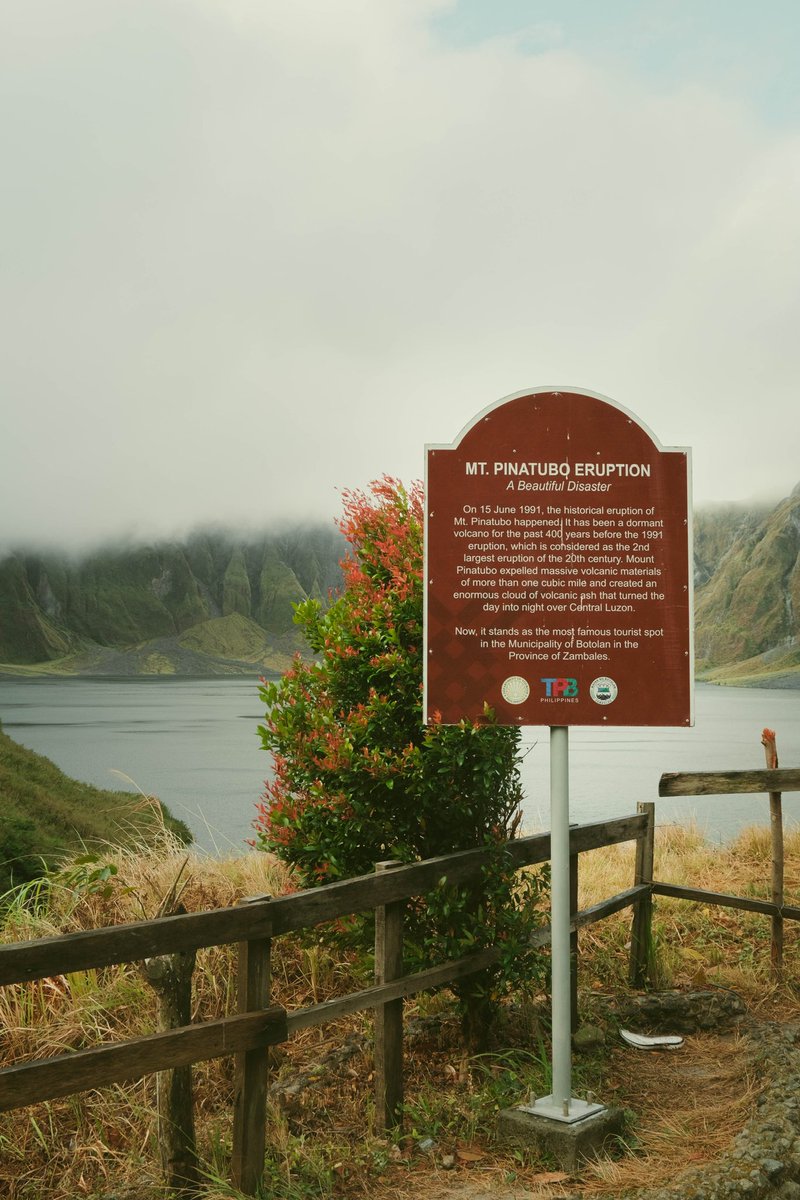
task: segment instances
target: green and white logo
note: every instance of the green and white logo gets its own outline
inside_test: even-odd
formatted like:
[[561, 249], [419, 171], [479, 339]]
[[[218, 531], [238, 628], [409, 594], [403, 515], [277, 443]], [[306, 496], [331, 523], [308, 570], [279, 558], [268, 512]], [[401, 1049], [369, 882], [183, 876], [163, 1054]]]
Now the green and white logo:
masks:
[[591, 683], [589, 690], [592, 699], [596, 704], [605, 705], [612, 703], [616, 698], [618, 694], [618, 689], [614, 680], [608, 677], [599, 677]]
[[517, 676], [512, 676], [505, 679], [501, 687], [501, 693], [504, 699], [507, 703], [516, 705], [524, 703], [528, 698], [530, 694], [530, 687], [527, 681], [523, 677]]

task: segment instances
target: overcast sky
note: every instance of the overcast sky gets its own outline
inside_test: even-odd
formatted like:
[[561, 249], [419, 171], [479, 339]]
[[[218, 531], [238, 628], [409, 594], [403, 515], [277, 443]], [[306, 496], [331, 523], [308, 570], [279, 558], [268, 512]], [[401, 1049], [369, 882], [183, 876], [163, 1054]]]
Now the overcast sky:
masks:
[[263, 525], [285, 516], [332, 518], [339, 511], [339, 491], [388, 472], [409, 480], [423, 475], [425, 442], [448, 443], [481, 408], [528, 386], [571, 385], [603, 394], [633, 411], [664, 444], [693, 447], [695, 503], [782, 497], [800, 481], [800, 7], [795, 0], [332, 0], [5, 0], [0, 7], [0, 306], [0, 543], [45, 541], [69, 547], [116, 535], [150, 538], [214, 521]]

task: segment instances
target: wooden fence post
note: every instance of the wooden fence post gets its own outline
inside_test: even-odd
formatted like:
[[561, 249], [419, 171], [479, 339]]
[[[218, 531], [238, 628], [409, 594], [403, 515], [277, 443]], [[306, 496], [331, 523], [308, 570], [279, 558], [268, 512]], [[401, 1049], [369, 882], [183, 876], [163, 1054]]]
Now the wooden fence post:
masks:
[[[183, 1197], [196, 1197], [199, 1189], [199, 1174], [194, 1123], [192, 1066], [188, 1065], [158, 1072], [156, 1080], [159, 1148], [166, 1186], [170, 1192]], [[176, 1029], [191, 1024], [192, 977], [195, 964], [194, 950], [144, 959], [144, 975], [159, 997], [159, 1023], [162, 1030]]]
[[[579, 950], [577, 929], [572, 929], [570, 933], [570, 993], [571, 1015], [571, 1028], [574, 1033], [579, 1023], [578, 996], [578, 960]], [[569, 857], [569, 896], [570, 916], [573, 921], [578, 911], [579, 863], [579, 853], [571, 853]]]
[[[634, 902], [629, 972], [629, 981], [631, 986], [639, 988], [652, 981], [652, 894], [648, 892]], [[647, 825], [644, 834], [637, 839], [636, 851], [634, 886], [653, 883], [655, 804], [651, 802], [639, 802], [636, 811], [647, 816]]]
[[[769, 792], [771, 843], [771, 901], [781, 910], [784, 902], [784, 847], [782, 809], [782, 792]], [[784, 925], [782, 912], [778, 912], [771, 917], [771, 972], [774, 977], [780, 979], [783, 972], [783, 959]], [[775, 731], [765, 728], [762, 735], [767, 770], [778, 770], [778, 761]]]
[[[403, 1091], [403, 1000], [401, 998], [375, 1006], [375, 1035], [374, 1064], [376, 1095], [376, 1122], [378, 1129], [388, 1130], [400, 1126], [402, 1119]], [[403, 925], [404, 901], [396, 901], [375, 908], [375, 980], [377, 984], [386, 983], [403, 975]], [[403, 865], [395, 861], [376, 863], [376, 872], [383, 872]]]
[[[234, 1185], [246, 1195], [256, 1195], [262, 1181], [266, 1143], [266, 1112], [269, 1046], [237, 1053], [235, 1063], [233, 1138], [231, 1172]], [[271, 938], [260, 937], [240, 942], [238, 951], [237, 1010], [240, 1014], [269, 1007], [271, 979], [270, 964]], [[272, 898], [266, 895], [241, 899], [240, 904], [259, 902]]]

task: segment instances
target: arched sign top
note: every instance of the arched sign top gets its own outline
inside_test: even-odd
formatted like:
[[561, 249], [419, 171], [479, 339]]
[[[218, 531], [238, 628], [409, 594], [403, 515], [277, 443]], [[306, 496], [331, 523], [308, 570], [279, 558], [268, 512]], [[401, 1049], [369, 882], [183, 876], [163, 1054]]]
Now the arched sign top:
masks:
[[490, 420], [500, 409], [530, 397], [544, 396], [557, 397], [578, 396], [600, 402], [617, 412], [641, 430], [649, 439], [657, 450], [661, 451], [665, 450], [688, 451], [686, 447], [665, 447], [644, 422], [624, 406], [605, 395], [581, 388], [569, 386], [542, 386], [522, 390], [502, 398], [490, 404], [470, 420], [460, 431], [453, 443], [431, 444], [425, 449], [451, 449], [460, 446], [465, 437], [482, 423]]
[[426, 720], [480, 720], [488, 708], [504, 724], [686, 725], [692, 722], [690, 455], [687, 448], [665, 447], [635, 415], [608, 398], [582, 389], [541, 387], [516, 393], [487, 407], [465, 426], [454, 444], [426, 447], [426, 643], [425, 706]]

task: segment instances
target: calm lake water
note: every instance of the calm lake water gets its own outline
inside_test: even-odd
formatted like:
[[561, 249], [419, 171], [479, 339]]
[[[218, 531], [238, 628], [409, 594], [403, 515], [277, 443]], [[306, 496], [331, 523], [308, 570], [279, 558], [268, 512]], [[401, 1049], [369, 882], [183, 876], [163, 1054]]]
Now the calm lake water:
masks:
[[[103, 788], [156, 794], [190, 826], [200, 846], [218, 855], [241, 851], [250, 836], [255, 807], [270, 771], [270, 757], [261, 749], [256, 727], [264, 717], [256, 679], [129, 679], [0, 680], [0, 720], [7, 735], [55, 762], [67, 774]], [[711, 840], [722, 841], [749, 824], [769, 824], [767, 796], [717, 797], [657, 800], [658, 779], [664, 771], [757, 769], [765, 766], [760, 737], [763, 726], [775, 729], [781, 766], [800, 765], [800, 692], [696, 686], [696, 726], [691, 729], [573, 729], [570, 734], [570, 812], [572, 821], [584, 822], [633, 813], [639, 800], [656, 800], [657, 824], [697, 822]], [[525, 829], [530, 832], [549, 826], [549, 730], [524, 729]], [[783, 805], [787, 826], [800, 818], [800, 794], [786, 794]]]

